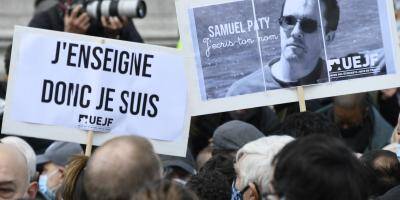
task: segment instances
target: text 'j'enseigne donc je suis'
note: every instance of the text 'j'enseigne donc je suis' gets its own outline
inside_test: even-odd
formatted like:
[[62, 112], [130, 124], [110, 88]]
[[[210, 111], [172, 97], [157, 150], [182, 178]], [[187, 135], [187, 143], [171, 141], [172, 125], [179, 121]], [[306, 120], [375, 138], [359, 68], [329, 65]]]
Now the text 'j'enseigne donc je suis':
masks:
[[[119, 95], [115, 94], [117, 90], [114, 88], [95, 86], [89, 83], [85, 84], [61, 81], [57, 80], [43, 79], [41, 103], [51, 103], [59, 105], [85, 108], [89, 108], [95, 100], [95, 109], [111, 112], [118, 111], [123, 114], [138, 115], [152, 117], [156, 117], [158, 113], [157, 103], [161, 100], [158, 94], [150, 94], [143, 92], [122, 90]], [[50, 61], [52, 65], [71, 67], [82, 70], [102, 71], [102, 72], [119, 74], [133, 78], [138, 78], [142, 77], [148, 79], [152, 79], [151, 68], [155, 56], [151, 54], [131, 52], [110, 48], [80, 44], [57, 41], [55, 49], [54, 58]], [[112, 106], [115, 96], [119, 96], [121, 104], [118, 107]], [[100, 91], [100, 99], [94, 100], [90, 97], [92, 93]]]

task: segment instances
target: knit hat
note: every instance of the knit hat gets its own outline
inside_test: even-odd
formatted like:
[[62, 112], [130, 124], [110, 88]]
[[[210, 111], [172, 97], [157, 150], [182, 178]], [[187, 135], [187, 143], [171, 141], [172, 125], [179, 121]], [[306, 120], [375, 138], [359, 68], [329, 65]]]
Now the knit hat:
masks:
[[249, 142], [253, 141], [264, 136], [264, 134], [251, 124], [241, 121], [237, 120], [233, 120], [225, 123], [220, 126], [214, 131], [213, 138], [213, 148], [219, 150], [238, 150], [242, 147]]

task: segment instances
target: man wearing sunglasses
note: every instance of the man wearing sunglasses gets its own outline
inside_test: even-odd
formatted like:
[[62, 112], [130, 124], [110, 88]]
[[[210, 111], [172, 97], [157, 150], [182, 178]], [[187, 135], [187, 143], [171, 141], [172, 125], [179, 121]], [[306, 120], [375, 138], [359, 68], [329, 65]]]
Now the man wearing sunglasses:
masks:
[[[339, 18], [339, 9], [337, 0], [285, 0], [283, 4], [279, 20], [281, 41], [281, 54], [280, 58], [276, 58], [269, 61], [267, 65], [263, 67], [264, 73], [259, 70], [234, 83], [228, 91], [227, 96], [234, 96], [259, 91], [268, 90], [303, 85], [320, 83], [328, 81], [328, 77], [325, 59], [325, 55], [324, 46], [333, 41], [338, 24]], [[265, 86], [261, 84], [259, 80], [265, 80]]]

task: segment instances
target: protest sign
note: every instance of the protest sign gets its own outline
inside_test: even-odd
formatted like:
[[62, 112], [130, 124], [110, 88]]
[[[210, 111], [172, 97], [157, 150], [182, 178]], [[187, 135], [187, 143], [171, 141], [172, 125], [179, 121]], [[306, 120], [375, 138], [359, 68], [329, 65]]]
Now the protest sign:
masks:
[[393, 2], [389, 0], [352, 0], [330, 1], [329, 5], [325, 5], [325, 0], [307, 2], [290, 0], [276, 0], [177, 0], [177, 8], [180, 32], [186, 57], [185, 63], [190, 69], [191, 80], [189, 90], [193, 92], [193, 114], [197, 115], [298, 101], [296, 86], [304, 86], [305, 99], [311, 99], [397, 87], [400, 86], [398, 51], [393, 10]]
[[28, 136], [85, 143], [86, 139], [82, 137], [83, 132], [78, 130], [95, 131], [99, 133], [95, 135], [94, 144], [99, 145], [105, 140], [119, 135], [132, 134], [141, 136], [151, 139], [158, 153], [181, 155], [185, 155], [189, 123], [189, 117], [187, 109], [187, 94], [185, 73], [182, 56], [174, 49], [66, 33], [56, 32], [23, 27], [16, 27], [14, 37], [10, 75], [7, 92], [6, 107], [2, 133], [16, 134]]

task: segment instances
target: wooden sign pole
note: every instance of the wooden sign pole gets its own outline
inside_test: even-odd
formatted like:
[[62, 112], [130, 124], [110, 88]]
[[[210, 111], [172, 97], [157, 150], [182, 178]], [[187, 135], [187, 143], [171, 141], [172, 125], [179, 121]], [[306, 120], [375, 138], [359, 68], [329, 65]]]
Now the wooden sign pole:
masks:
[[86, 146], [85, 151], [85, 156], [86, 156], [90, 157], [91, 155], [93, 143], [93, 138], [94, 134], [93, 131], [88, 131], [87, 136]]
[[303, 86], [297, 86], [298, 101], [299, 101], [300, 112], [306, 112], [306, 106], [305, 101], [304, 90]]

